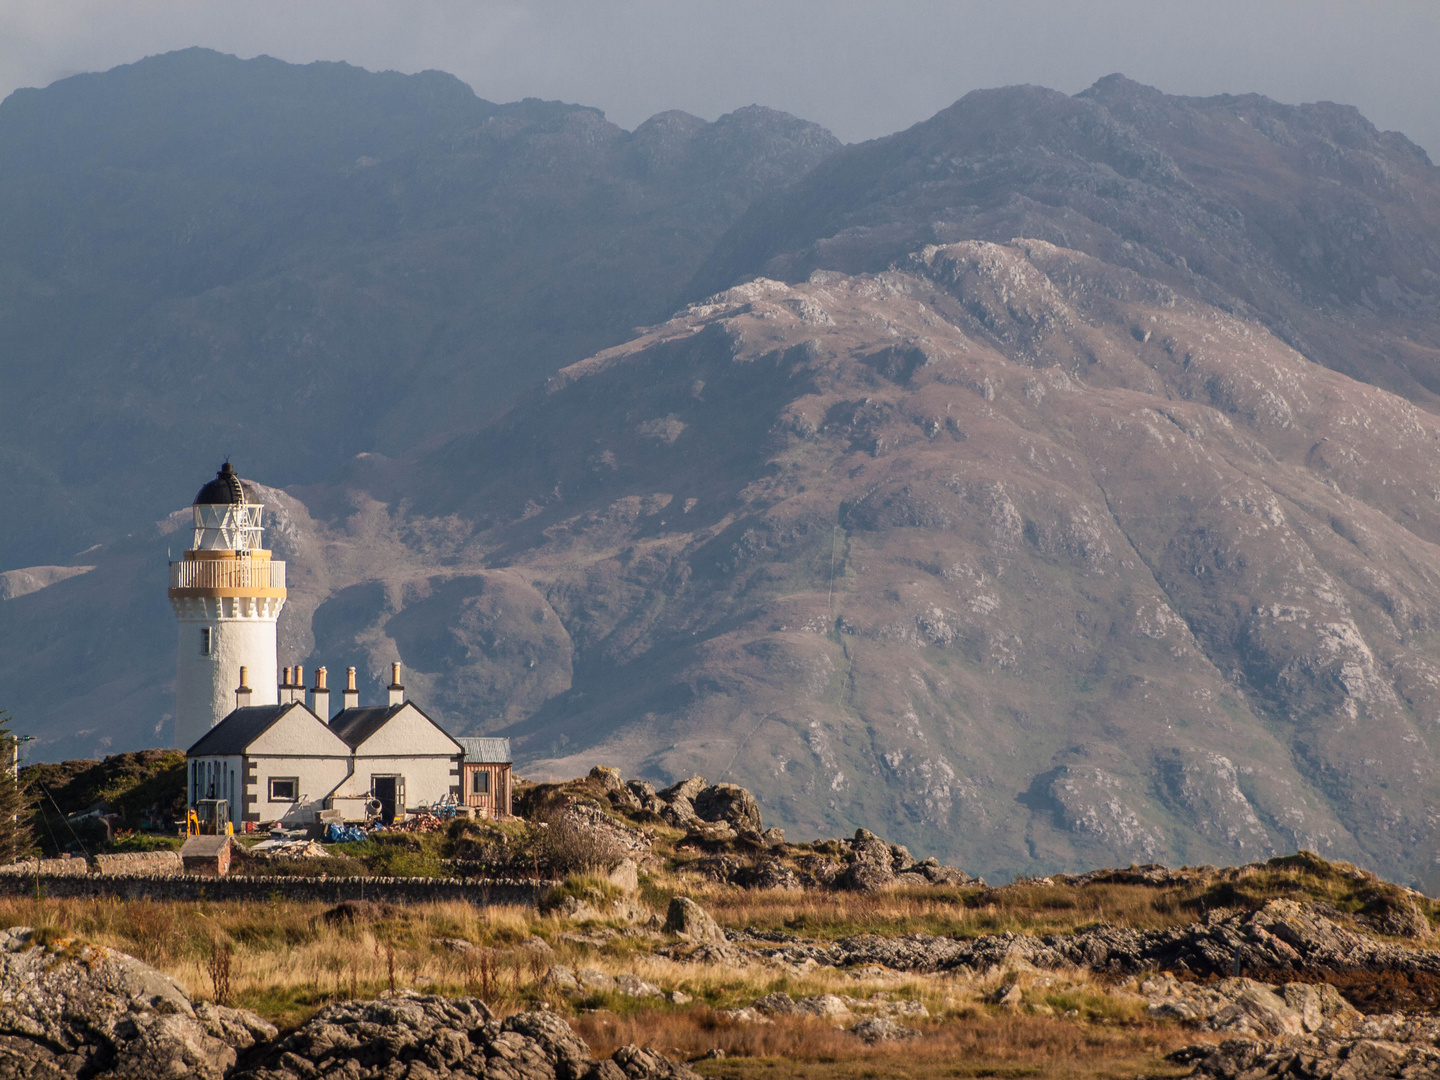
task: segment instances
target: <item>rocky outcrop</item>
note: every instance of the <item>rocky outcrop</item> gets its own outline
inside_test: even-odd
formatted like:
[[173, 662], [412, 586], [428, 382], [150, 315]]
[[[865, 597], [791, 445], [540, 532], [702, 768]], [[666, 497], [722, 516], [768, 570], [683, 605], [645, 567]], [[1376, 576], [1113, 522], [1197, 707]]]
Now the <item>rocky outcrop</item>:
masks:
[[1402, 1080], [1440, 1075], [1440, 1020], [1392, 1015], [1369, 1018], [1348, 1034], [1324, 1032], [1264, 1040], [1228, 1039], [1218, 1045], [1205, 1043], [1186, 1047], [1170, 1055], [1171, 1062], [1194, 1065], [1191, 1076], [1213, 1080], [1238, 1080], [1242, 1077], [1293, 1078], [1333, 1077], [1337, 1080]]
[[1202, 1030], [1222, 1031], [1264, 1037], [1307, 1034], [1319, 1031], [1347, 1031], [1362, 1020], [1361, 1015], [1329, 984], [1293, 983], [1275, 986], [1245, 978], [1230, 978], [1211, 984], [1182, 983], [1168, 972], [1143, 981], [1139, 990], [1149, 999], [1148, 1012], [1153, 1019], [1178, 1021]]
[[549, 1012], [524, 1012], [499, 1020], [481, 1000], [400, 993], [375, 1001], [348, 1001], [329, 1006], [235, 1074], [236, 1080], [310, 1080], [324, 1075], [366, 1080], [407, 1076], [441, 1080], [502, 1077], [506, 1080], [693, 1080], [695, 1072], [652, 1051], [630, 1046], [621, 1047], [609, 1061], [593, 1059], [588, 1048], [563, 1019]]
[[1019, 963], [1049, 969], [1075, 966], [1106, 973], [1135, 973], [1151, 970], [1185, 971], [1197, 976], [1230, 976], [1238, 965], [1241, 971], [1357, 972], [1440, 975], [1440, 953], [1368, 936], [1342, 927], [1312, 905], [1276, 899], [1253, 913], [1212, 911], [1203, 923], [1156, 930], [1140, 930], [1104, 925], [1072, 935], [1028, 935], [1009, 932], [963, 940], [920, 934], [892, 938], [864, 935], [829, 943], [812, 942], [779, 932], [753, 933], [748, 947], [757, 954], [791, 964], [807, 960], [839, 967], [872, 963], [899, 970], [985, 969]]
[[841, 877], [840, 882], [844, 887], [862, 891], [873, 891], [893, 884], [895, 879], [890, 846], [878, 837], [864, 829], [859, 829], [853, 839], [849, 866]]
[[195, 1005], [184, 987], [164, 974], [123, 953], [66, 939], [42, 944], [28, 927], [0, 931], [0, 991], [7, 1007], [0, 1011], [0, 1077], [65, 1076], [221, 1080], [236, 1063], [237, 1053], [276, 1036], [276, 1029], [252, 1013], [207, 1004]]
[[694, 797], [693, 804], [695, 812], [702, 820], [710, 822], [725, 821], [738, 831], [746, 831], [756, 834], [763, 832], [760, 810], [754, 796], [745, 788], [729, 783], [721, 783], [704, 788]]
[[657, 793], [662, 804], [661, 815], [669, 823], [678, 827], [688, 827], [700, 821], [694, 805], [694, 798], [709, 785], [703, 777], [692, 776]]

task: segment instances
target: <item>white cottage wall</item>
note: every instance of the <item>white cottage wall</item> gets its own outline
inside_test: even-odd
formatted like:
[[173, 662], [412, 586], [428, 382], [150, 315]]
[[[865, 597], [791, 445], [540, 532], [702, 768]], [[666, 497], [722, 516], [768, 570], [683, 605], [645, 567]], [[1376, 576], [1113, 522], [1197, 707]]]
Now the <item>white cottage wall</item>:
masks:
[[[255, 796], [251, 811], [261, 823], [280, 822], [289, 828], [313, 824], [324, 807], [326, 798], [348, 774], [348, 760], [343, 757], [308, 757], [291, 754], [277, 755], [260, 755], [252, 753], [249, 758], [256, 781], [249, 793]], [[295, 800], [272, 798], [272, 780], [291, 780], [295, 781]]]
[[458, 796], [459, 768], [457, 756], [423, 757], [415, 755], [375, 756], [356, 756], [354, 775], [336, 791], [336, 799], [345, 799], [347, 814], [370, 794], [373, 776], [399, 776], [404, 778], [406, 809], [439, 802], [452, 792]]
[[356, 749], [357, 755], [402, 757], [432, 755], [454, 756], [463, 752], [461, 747], [447, 734], [430, 720], [414, 705], [408, 703], [387, 721]]

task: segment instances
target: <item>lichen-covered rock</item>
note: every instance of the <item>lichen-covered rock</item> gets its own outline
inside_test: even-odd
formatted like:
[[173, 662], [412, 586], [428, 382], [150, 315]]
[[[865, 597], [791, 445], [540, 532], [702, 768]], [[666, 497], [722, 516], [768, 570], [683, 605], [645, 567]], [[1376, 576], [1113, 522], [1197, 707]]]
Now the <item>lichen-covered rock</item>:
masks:
[[759, 834], [763, 829], [760, 811], [757, 802], [751, 793], [743, 787], [730, 783], [719, 783], [703, 789], [694, 796], [693, 803], [696, 814], [703, 820], [711, 822], [726, 821], [738, 831], [747, 831]]
[[1440, 1021], [1433, 1017], [1407, 1017], [1398, 1015], [1368, 1018], [1356, 1031], [1340, 1035], [1323, 1032], [1265, 1040], [1230, 1038], [1217, 1045], [1206, 1043], [1186, 1047], [1171, 1054], [1169, 1059], [1179, 1065], [1193, 1065], [1191, 1076], [1208, 1080], [1238, 1080], [1255, 1077], [1296, 1080], [1325, 1077], [1337, 1080], [1416, 1080], [1440, 1075]]
[[1317, 973], [1363, 970], [1440, 978], [1440, 952], [1379, 939], [1340, 926], [1312, 905], [1278, 899], [1253, 912], [1212, 912], [1205, 923], [1149, 930], [1103, 925], [1070, 934], [1029, 935], [1010, 932], [961, 940], [919, 933], [897, 937], [861, 935], [834, 942], [807, 941], [776, 932], [756, 936], [747, 949], [756, 957], [791, 965], [810, 960], [819, 965], [839, 967], [873, 964], [899, 971], [976, 970], [1025, 964], [1049, 970], [1073, 966], [1114, 974], [1161, 970], [1188, 970], [1198, 976], [1230, 976], [1237, 959], [1244, 971], [1287, 970]]
[[1148, 1013], [1153, 1018], [1180, 1021], [1203, 1030], [1212, 1030], [1272, 1038], [1325, 1030], [1345, 1030], [1361, 1020], [1360, 1014], [1348, 1004], [1331, 985], [1292, 983], [1279, 987], [1245, 978], [1227, 978], [1212, 984], [1183, 983], [1167, 973], [1146, 979], [1139, 989], [1148, 999]]
[[623, 1046], [610, 1061], [594, 1060], [585, 1044], [562, 1018], [547, 1012], [524, 1012], [499, 1020], [479, 999], [424, 996], [406, 992], [371, 1001], [348, 1001], [329, 1006], [296, 1031], [271, 1047], [258, 1061], [236, 1072], [234, 1080], [312, 1080], [317, 1077], [343, 1077], [347, 1080], [390, 1080], [400, 1076], [447, 1080], [463, 1078], [521, 1080], [696, 1080], [693, 1071], [654, 1052]]
[[778, 858], [768, 857], [759, 859], [752, 867], [742, 867], [730, 876], [730, 880], [747, 888], [764, 889], [788, 889], [801, 887], [802, 883], [797, 873]]
[[723, 944], [727, 941], [723, 930], [702, 907], [686, 897], [674, 897], [670, 902], [664, 927], [665, 931], [692, 942]]
[[611, 766], [597, 765], [590, 770], [589, 778], [598, 782], [605, 791], [619, 791], [624, 790], [624, 786], [621, 771], [617, 768]]
[[666, 821], [678, 827], [689, 827], [700, 821], [693, 802], [694, 798], [709, 785], [705, 777], [693, 776], [659, 792], [658, 795], [664, 804], [662, 815]]
[[237, 1061], [237, 1051], [274, 1036], [275, 1028], [251, 1013], [204, 1004], [196, 1008], [185, 988], [173, 979], [125, 953], [64, 939], [42, 947], [27, 927], [0, 931], [0, 1064], [0, 1078], [83, 1075], [97, 1079], [131, 1077], [220, 1080]]
[[851, 862], [839, 880], [843, 887], [860, 891], [874, 891], [894, 884], [893, 858], [890, 846], [878, 837], [864, 829], [858, 829], [852, 842]]
[[913, 1038], [918, 1032], [888, 1017], [877, 1016], [864, 1018], [849, 1030], [867, 1044], [885, 1041], [892, 1041]]

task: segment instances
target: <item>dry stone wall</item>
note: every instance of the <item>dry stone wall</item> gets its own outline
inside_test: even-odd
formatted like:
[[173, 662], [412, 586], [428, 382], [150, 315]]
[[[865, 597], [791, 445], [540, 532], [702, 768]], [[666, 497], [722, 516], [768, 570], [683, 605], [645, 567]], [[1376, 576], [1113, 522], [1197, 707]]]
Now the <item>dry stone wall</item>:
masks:
[[547, 880], [353, 877], [311, 877], [207, 876], [188, 874], [126, 874], [114, 872], [82, 873], [46, 873], [43, 860], [41, 874], [0, 874], [0, 896], [33, 896], [38, 888], [41, 895], [53, 898], [107, 898], [167, 901], [220, 900], [252, 901], [277, 899], [331, 903], [349, 900], [369, 900], [408, 903], [461, 901], [479, 906], [500, 905], [536, 905], [545, 892], [559, 883]]

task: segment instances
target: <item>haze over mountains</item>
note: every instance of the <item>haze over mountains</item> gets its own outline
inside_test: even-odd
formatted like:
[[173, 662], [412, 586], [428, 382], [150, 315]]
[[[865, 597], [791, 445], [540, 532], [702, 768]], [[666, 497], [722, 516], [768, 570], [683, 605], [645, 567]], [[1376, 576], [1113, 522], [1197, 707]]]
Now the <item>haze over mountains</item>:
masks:
[[162, 564], [183, 507], [226, 449], [247, 477], [274, 486], [271, 543], [292, 565], [281, 663], [359, 664], [372, 681], [398, 656], [413, 696], [459, 733], [509, 733], [524, 772], [567, 774], [600, 760], [663, 781], [697, 772], [746, 784], [774, 821], [805, 836], [864, 825], [992, 876], [1134, 860], [1234, 862], [1304, 846], [1422, 884], [1439, 882], [1432, 832], [1440, 741], [1440, 366], [1440, 179], [1420, 149], [1338, 105], [1284, 106], [1259, 98], [1176, 99], [1112, 76], [1075, 98], [1029, 86], [976, 93], [905, 133], [843, 149], [817, 127], [758, 108], [706, 123], [666, 113], [629, 134], [572, 105], [488, 105], [446, 75], [374, 75], [335, 64], [300, 68], [189, 51], [11, 97], [0, 108], [4, 505], [6, 582], [0, 614], [3, 701], [54, 756], [164, 742], [174, 663]]

